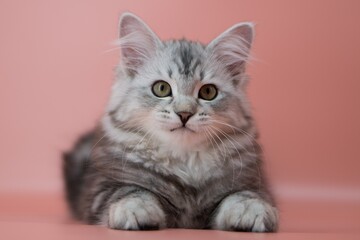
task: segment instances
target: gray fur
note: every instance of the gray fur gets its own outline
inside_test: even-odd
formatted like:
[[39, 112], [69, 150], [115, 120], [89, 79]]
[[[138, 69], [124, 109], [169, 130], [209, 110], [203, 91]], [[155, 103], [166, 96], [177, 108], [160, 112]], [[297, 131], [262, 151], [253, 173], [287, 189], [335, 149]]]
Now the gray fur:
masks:
[[[246, 97], [244, 88], [247, 77], [244, 69], [250, 42], [241, 43], [252, 38], [249, 31], [250, 25], [236, 25], [206, 46], [200, 43], [183, 40], [160, 41], [145, 23], [132, 14], [125, 14], [121, 19], [120, 43], [123, 53], [106, 113], [94, 132], [78, 142], [73, 150], [65, 155], [65, 176], [69, 204], [74, 215], [79, 219], [92, 224], [102, 224], [114, 229], [144, 230], [164, 228], [205, 228], [242, 231], [276, 231], [278, 223], [274, 200], [268, 189], [262, 167], [262, 156], [261, 149], [257, 142], [257, 132]], [[153, 95], [151, 88], [153, 83], [159, 80], [167, 81], [171, 85], [173, 96], [160, 98]], [[219, 89], [215, 100], [208, 101], [199, 99], [197, 91], [203, 84], [214, 84]], [[185, 122], [178, 116], [185, 112], [192, 116]], [[78, 154], [87, 148], [84, 155]]]

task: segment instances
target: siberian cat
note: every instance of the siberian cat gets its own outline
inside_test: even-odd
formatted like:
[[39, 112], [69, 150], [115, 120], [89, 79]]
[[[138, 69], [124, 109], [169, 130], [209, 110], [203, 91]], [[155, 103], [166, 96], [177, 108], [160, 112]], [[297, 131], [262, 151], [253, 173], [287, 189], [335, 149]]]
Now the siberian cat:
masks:
[[132, 14], [124, 13], [120, 21], [120, 31], [119, 46], [121, 50], [121, 57], [107, 110], [96, 129], [79, 140], [72, 151], [64, 154], [64, 172], [68, 203], [74, 216], [79, 219], [91, 224], [101, 224], [114, 229], [143, 230], [169, 228], [192, 228], [263, 232], [276, 231], [278, 226], [278, 214], [272, 197], [267, 187], [262, 167], [262, 158], [261, 149], [257, 143], [257, 132], [250, 110], [245, 92], [248, 79], [245, 70], [253, 37], [253, 24], [240, 22], [227, 30], [207, 45], [185, 40], [161, 41], [149, 27], [140, 19]]

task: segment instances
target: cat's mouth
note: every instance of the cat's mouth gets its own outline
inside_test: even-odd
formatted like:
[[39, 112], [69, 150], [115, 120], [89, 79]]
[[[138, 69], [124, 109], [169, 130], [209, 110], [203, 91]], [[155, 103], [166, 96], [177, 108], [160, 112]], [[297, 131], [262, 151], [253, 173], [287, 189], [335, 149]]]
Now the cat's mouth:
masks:
[[185, 126], [180, 126], [182, 127], [178, 127], [176, 128], [170, 129], [170, 132], [175, 132], [173, 131], [180, 132], [186, 132], [191, 131], [189, 132], [195, 133], [195, 131]]

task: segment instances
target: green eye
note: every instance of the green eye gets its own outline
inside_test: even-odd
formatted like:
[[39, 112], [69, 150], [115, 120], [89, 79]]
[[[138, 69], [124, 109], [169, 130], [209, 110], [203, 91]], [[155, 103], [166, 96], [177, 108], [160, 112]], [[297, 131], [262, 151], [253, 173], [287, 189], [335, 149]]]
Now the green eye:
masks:
[[171, 87], [167, 82], [163, 81], [160, 80], [160, 81], [155, 82], [152, 87], [152, 91], [154, 95], [161, 98], [169, 96], [171, 96], [172, 92], [171, 91]]
[[199, 91], [199, 98], [210, 101], [211, 100], [215, 99], [217, 95], [217, 89], [215, 85], [211, 84], [205, 84], [207, 85], [203, 85]]

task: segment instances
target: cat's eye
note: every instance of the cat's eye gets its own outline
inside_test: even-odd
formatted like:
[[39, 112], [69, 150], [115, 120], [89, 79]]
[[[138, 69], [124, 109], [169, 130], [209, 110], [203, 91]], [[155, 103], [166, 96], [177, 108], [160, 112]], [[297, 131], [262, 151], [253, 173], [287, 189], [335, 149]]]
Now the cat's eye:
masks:
[[160, 80], [160, 81], [155, 82], [152, 87], [152, 91], [154, 95], [161, 98], [171, 96], [172, 93], [171, 88], [171, 87], [167, 82], [163, 81]]
[[210, 101], [211, 100], [215, 99], [217, 95], [217, 89], [215, 85], [211, 84], [208, 84], [204, 85], [200, 88], [198, 96], [199, 98]]

